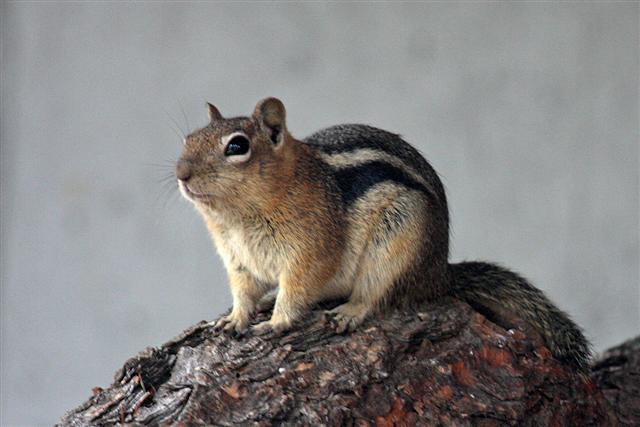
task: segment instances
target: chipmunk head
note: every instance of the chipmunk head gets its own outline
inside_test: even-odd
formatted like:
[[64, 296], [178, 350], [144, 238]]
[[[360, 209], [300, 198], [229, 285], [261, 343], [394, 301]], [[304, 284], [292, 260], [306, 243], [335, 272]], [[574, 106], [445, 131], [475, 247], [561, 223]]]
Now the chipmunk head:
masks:
[[257, 104], [251, 117], [224, 118], [215, 106], [207, 104], [210, 121], [208, 125], [196, 131], [185, 138], [183, 152], [176, 166], [176, 174], [180, 190], [184, 197], [201, 207], [207, 207], [217, 210], [251, 208], [257, 208], [273, 199], [286, 176], [288, 159], [292, 148], [293, 140], [287, 132], [285, 119], [286, 113], [283, 103], [275, 98], [267, 98]]

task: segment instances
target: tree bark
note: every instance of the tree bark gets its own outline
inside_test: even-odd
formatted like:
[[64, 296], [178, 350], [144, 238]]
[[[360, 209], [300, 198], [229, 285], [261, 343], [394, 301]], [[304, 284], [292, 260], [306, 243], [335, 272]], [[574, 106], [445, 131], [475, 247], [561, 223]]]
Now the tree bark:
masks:
[[616, 419], [620, 425], [640, 426], [640, 335], [620, 345], [606, 351], [594, 365], [592, 373], [593, 380], [597, 385], [614, 411]]
[[[426, 306], [419, 312], [399, 311], [372, 318], [351, 334], [335, 335], [319, 309], [309, 313], [308, 318], [284, 335], [263, 337], [218, 335], [203, 321], [157, 349], [149, 348], [132, 358], [116, 373], [114, 383], [107, 389], [94, 388], [94, 395], [82, 405], [66, 414], [59, 424], [68, 426], [110, 425], [119, 423], [165, 425], [368, 425], [427, 425], [486, 426], [509, 425], [580, 426], [587, 425], [608, 426], [640, 424], [640, 338], [608, 351], [596, 365], [591, 378], [580, 376], [551, 357], [549, 350], [524, 327], [493, 323], [464, 303], [450, 298]], [[269, 314], [261, 313], [256, 320], [265, 320]]]

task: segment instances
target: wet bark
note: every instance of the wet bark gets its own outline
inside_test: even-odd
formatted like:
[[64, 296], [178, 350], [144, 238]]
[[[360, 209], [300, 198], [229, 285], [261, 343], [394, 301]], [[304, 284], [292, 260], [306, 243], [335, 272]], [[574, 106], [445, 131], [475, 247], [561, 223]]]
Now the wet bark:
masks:
[[[638, 338], [610, 351], [595, 365], [592, 378], [581, 377], [554, 359], [537, 337], [528, 335], [525, 328], [510, 329], [491, 322], [464, 303], [452, 299], [425, 306], [420, 312], [400, 311], [371, 319], [352, 334], [336, 335], [324, 319], [321, 310], [314, 311], [293, 330], [281, 336], [256, 337], [249, 335], [239, 338], [216, 334], [202, 321], [159, 348], [148, 348], [126, 362], [107, 389], [95, 388], [93, 396], [83, 404], [65, 415], [59, 424], [72, 426], [109, 425], [121, 423], [163, 425], [175, 424], [244, 425], [460, 425], [496, 426], [501, 425], [590, 425], [607, 426], [640, 422], [638, 390], [640, 345]], [[267, 319], [264, 312], [256, 320]]]

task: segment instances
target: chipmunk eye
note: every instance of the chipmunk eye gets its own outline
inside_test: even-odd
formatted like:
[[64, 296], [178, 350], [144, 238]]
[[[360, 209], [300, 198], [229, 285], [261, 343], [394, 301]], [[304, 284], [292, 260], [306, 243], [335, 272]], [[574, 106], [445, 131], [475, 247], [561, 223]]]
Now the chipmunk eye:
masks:
[[241, 135], [236, 135], [231, 138], [227, 144], [224, 151], [224, 155], [228, 157], [231, 156], [239, 156], [244, 155], [248, 153], [250, 148], [250, 141], [245, 136]]

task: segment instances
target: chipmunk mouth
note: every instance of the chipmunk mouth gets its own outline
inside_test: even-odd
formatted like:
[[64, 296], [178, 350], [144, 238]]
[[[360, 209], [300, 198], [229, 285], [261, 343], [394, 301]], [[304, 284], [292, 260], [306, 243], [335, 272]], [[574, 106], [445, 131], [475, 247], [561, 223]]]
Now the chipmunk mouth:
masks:
[[212, 195], [210, 194], [200, 192], [194, 190], [187, 185], [184, 181], [178, 180], [178, 184], [180, 191], [185, 198], [191, 201], [197, 201], [204, 202], [212, 200]]

